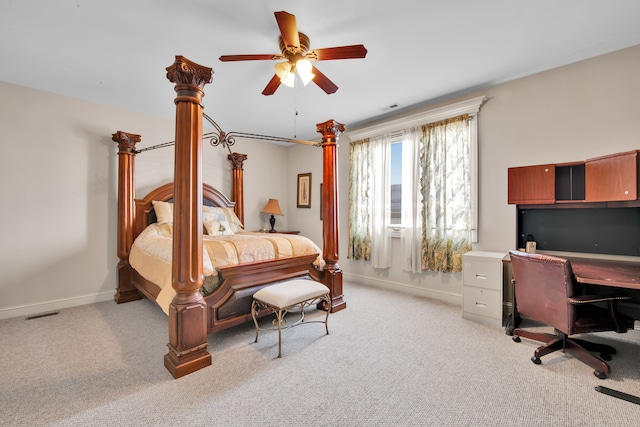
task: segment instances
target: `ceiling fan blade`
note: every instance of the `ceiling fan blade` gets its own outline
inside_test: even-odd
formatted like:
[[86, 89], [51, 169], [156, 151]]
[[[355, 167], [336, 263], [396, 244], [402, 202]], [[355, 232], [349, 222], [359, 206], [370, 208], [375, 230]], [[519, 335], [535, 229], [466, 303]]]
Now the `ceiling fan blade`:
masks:
[[338, 86], [337, 86], [314, 66], [312, 66], [312, 72], [315, 76], [313, 80], [320, 88], [328, 94], [334, 93], [338, 90]]
[[274, 75], [265, 88], [262, 93], [263, 95], [268, 96], [274, 94], [276, 90], [277, 90], [281, 83], [280, 78], [276, 75]]
[[276, 60], [283, 59], [283, 55], [273, 54], [247, 54], [245, 55], [223, 55], [219, 57], [219, 60], [224, 62], [235, 61], [260, 60]]
[[274, 12], [275, 17], [277, 21], [284, 44], [287, 47], [293, 47], [299, 50], [300, 44], [296, 19], [295, 15], [290, 14], [284, 11]]
[[365, 58], [368, 50], [361, 44], [353, 45], [327, 48], [315, 49], [308, 52], [305, 56], [310, 59], [319, 60], [333, 60], [342, 59], [361, 58]]

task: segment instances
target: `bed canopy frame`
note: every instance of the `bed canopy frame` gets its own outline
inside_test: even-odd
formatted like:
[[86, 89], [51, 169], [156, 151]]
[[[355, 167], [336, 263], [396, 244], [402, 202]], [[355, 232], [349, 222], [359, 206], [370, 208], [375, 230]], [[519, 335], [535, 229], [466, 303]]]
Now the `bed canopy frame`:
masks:
[[[118, 143], [118, 204], [117, 253], [118, 257], [116, 302], [121, 303], [154, 296], [154, 285], [142, 278], [130, 265], [128, 260], [133, 241], [149, 222], [152, 200], [172, 200], [178, 209], [174, 210], [173, 239], [172, 286], [176, 293], [169, 307], [169, 335], [168, 352], [164, 358], [164, 365], [176, 379], [212, 364], [206, 335], [251, 320], [249, 313], [222, 319], [217, 312], [232, 296], [250, 292], [250, 297], [260, 286], [280, 280], [306, 274], [329, 287], [332, 313], [346, 308], [342, 290], [342, 272], [339, 266], [338, 235], [337, 138], [344, 130], [344, 125], [332, 120], [318, 124], [316, 130], [323, 136], [320, 143], [236, 132], [227, 134], [209, 117], [203, 113], [202, 98], [204, 85], [212, 81], [212, 69], [195, 63], [181, 56], [176, 56], [174, 64], [166, 68], [168, 80], [175, 84], [176, 123], [175, 141], [164, 145], [175, 145], [174, 182], [161, 186], [142, 199], [135, 199], [134, 167], [136, 154], [146, 150], [136, 150], [135, 145], [142, 140], [140, 135], [119, 131], [113, 134], [113, 140]], [[323, 239], [322, 256], [326, 265], [320, 270], [311, 265], [316, 256], [294, 257], [266, 262], [217, 268], [224, 282], [214, 294], [204, 297], [200, 292], [203, 282], [203, 262], [202, 211], [203, 199], [218, 206], [233, 207], [238, 218], [244, 223], [244, 203], [243, 162], [248, 158], [245, 154], [230, 152], [236, 137], [315, 145], [321, 147], [323, 159]], [[212, 187], [202, 183], [202, 154], [203, 137], [210, 138], [212, 146], [221, 145], [228, 149], [233, 174], [232, 201]], [[203, 117], [216, 128], [215, 132], [203, 135]]]

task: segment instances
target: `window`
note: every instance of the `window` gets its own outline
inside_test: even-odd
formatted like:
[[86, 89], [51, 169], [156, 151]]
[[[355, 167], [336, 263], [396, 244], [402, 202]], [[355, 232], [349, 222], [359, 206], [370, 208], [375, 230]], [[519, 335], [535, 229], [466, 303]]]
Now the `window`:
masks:
[[371, 260], [373, 268], [388, 268], [391, 264], [391, 228], [402, 228], [402, 255], [405, 269], [414, 272], [426, 270], [449, 272], [461, 271], [461, 254], [471, 249], [471, 243], [477, 241], [477, 114], [486, 98], [482, 97], [388, 122], [348, 134], [352, 141], [350, 145], [349, 218], [349, 243], [348, 258]]
[[391, 143], [390, 170], [391, 197], [390, 216], [390, 225], [402, 225], [402, 144], [402, 140]]

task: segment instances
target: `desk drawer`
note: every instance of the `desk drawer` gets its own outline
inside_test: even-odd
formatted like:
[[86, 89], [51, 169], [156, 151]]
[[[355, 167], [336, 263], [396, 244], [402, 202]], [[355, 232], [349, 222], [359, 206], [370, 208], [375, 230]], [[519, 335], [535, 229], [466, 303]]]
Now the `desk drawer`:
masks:
[[502, 319], [502, 300], [500, 291], [490, 289], [467, 286], [463, 286], [463, 312], [489, 317], [495, 319]]
[[466, 258], [463, 262], [463, 285], [468, 285], [497, 290], [501, 290], [502, 286], [502, 261], [484, 261], [476, 259]]

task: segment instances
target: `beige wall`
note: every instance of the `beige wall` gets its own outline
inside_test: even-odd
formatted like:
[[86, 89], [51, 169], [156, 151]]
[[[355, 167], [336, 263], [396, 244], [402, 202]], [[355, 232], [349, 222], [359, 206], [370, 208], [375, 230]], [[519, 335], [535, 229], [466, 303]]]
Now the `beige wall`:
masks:
[[[403, 114], [410, 114], [483, 95], [490, 99], [481, 110], [479, 121], [479, 240], [473, 249], [488, 251], [506, 252], [515, 246], [515, 207], [507, 204], [507, 167], [576, 161], [607, 154], [640, 148], [640, 139], [637, 135], [637, 101], [640, 97], [640, 45], [630, 48], [460, 96]], [[346, 281], [367, 283], [433, 297], [461, 304], [461, 274], [426, 273], [412, 274], [402, 270], [398, 255], [400, 249], [398, 239], [394, 240], [393, 267], [387, 270], [372, 269], [368, 262], [346, 260], [347, 214], [348, 130], [340, 139], [340, 168], [341, 178], [340, 197], [341, 229], [340, 262]], [[320, 175], [322, 166], [309, 166], [307, 147], [289, 148], [290, 182], [295, 173], [312, 170]], [[321, 239], [320, 225], [315, 208], [310, 213], [297, 208], [295, 225], [306, 234]], [[320, 181], [315, 180], [314, 189]]]
[[[110, 135], [118, 130], [142, 134], [141, 148], [173, 139], [173, 120], [152, 117], [0, 82], [0, 127], [3, 140], [0, 146], [0, 195], [3, 205], [0, 227], [0, 318], [26, 315], [112, 298], [115, 289], [117, 148]], [[475, 249], [507, 252], [515, 243], [515, 208], [506, 204], [508, 166], [572, 161], [640, 147], [636, 131], [636, 99], [640, 97], [640, 45], [631, 48], [482, 90], [423, 108], [423, 110], [481, 95], [491, 98], [481, 111], [479, 126], [479, 241]], [[278, 228], [299, 230], [321, 244], [321, 222], [319, 218], [319, 188], [322, 172], [320, 148], [299, 145], [291, 148], [251, 141], [239, 141], [233, 150], [249, 154], [245, 166], [245, 222], [248, 230], [267, 226], [267, 217], [259, 212], [269, 198], [279, 198], [285, 215], [277, 218]], [[461, 274], [411, 274], [401, 270], [397, 257], [391, 270], [373, 270], [368, 263], [346, 260], [348, 143], [348, 131], [340, 140], [339, 157], [341, 230], [340, 253], [346, 282], [364, 282], [425, 295], [457, 303], [461, 301]], [[142, 195], [173, 177], [173, 150], [169, 148], [139, 155], [136, 161], [137, 195]], [[223, 149], [205, 146], [203, 157], [203, 179], [229, 194], [230, 190], [230, 167]], [[296, 174], [312, 172], [312, 204], [310, 209], [296, 208]], [[320, 124], [331, 117], [317, 117]]]
[[[28, 315], [113, 298], [116, 281], [117, 145], [111, 138], [111, 134], [119, 130], [142, 135], [142, 140], [136, 147], [140, 148], [174, 140], [174, 120], [162, 119], [0, 82], [0, 197], [3, 209], [0, 224], [0, 318]], [[286, 206], [288, 194], [285, 188], [286, 169], [278, 167], [286, 156], [286, 147], [263, 143], [238, 141], [233, 150], [249, 154], [246, 163], [245, 221], [247, 228], [258, 229], [267, 224], [267, 219], [259, 211], [270, 197], [281, 199]], [[161, 184], [173, 181], [173, 147], [138, 154], [136, 161], [136, 191], [140, 197]], [[203, 179], [229, 195], [231, 190], [231, 172], [225, 149], [205, 145], [203, 152]], [[286, 227], [286, 217], [278, 220]]]

